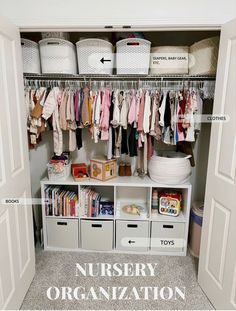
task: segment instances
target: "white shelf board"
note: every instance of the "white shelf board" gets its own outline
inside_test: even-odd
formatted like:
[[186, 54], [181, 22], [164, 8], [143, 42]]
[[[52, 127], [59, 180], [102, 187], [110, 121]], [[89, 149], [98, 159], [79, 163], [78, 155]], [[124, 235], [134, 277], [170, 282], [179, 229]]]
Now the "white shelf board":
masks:
[[115, 178], [111, 179], [107, 181], [102, 181], [91, 178], [83, 181], [74, 181], [73, 177], [71, 176], [64, 180], [50, 180], [47, 178], [42, 179], [40, 183], [47, 185], [49, 184], [54, 185], [72, 185], [93, 186], [115, 186], [136, 187], [144, 187], [165, 188], [177, 188], [182, 189], [187, 188], [191, 188], [191, 184], [190, 183], [171, 185], [160, 184], [151, 180], [148, 176], [142, 177], [144, 178], [133, 176], [125, 177], [127, 176], [121, 177], [119, 176]]
[[96, 217], [81, 216], [80, 215], [80, 219], [96, 220], [114, 220], [114, 216], [103, 216], [105, 215], [101, 216], [103, 215], [100, 216], [100, 215]]
[[48, 218], [63, 219], [79, 219], [79, 217], [77, 216], [55, 216], [49, 215], [44, 217]]
[[175, 216], [170, 216], [157, 213], [153, 214], [152, 212], [150, 219], [150, 220], [154, 221], [163, 222], [179, 222], [184, 223], [182, 222], [187, 222], [186, 218], [183, 213], [182, 211], [181, 211], [179, 216], [173, 217]]
[[148, 222], [149, 218], [147, 216], [143, 217], [141, 215], [141, 217], [134, 215], [128, 215], [123, 213], [123, 214], [119, 216], [115, 216], [115, 220], [116, 220], [133, 221], [131, 220], [136, 221], [142, 221], [147, 220]]

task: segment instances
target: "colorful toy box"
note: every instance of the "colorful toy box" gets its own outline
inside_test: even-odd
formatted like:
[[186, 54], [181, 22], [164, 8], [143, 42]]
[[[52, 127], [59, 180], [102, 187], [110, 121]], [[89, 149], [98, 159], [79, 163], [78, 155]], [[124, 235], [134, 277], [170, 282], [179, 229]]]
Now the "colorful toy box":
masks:
[[75, 181], [79, 181], [90, 178], [88, 176], [88, 168], [86, 164], [84, 163], [75, 163], [73, 164], [72, 165], [72, 174]]
[[179, 192], [161, 192], [159, 198], [159, 213], [164, 215], [177, 216], [181, 213], [180, 212], [182, 205], [182, 194]]

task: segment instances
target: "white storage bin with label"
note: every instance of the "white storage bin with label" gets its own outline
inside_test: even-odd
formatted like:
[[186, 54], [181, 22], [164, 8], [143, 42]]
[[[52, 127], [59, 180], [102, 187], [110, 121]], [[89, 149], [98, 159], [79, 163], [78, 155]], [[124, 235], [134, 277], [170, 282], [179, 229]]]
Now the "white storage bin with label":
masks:
[[147, 221], [129, 221], [117, 220], [116, 223], [116, 249], [120, 250], [144, 252], [148, 250], [149, 244], [149, 222]]
[[42, 70], [42, 74], [68, 74], [75, 75], [77, 72], [77, 68], [76, 55], [75, 46], [70, 42], [62, 39], [54, 38], [44, 39], [39, 42]]
[[158, 222], [153, 221], [151, 225], [151, 250], [155, 251], [166, 252], [182, 252], [184, 248], [186, 242], [185, 239], [185, 223], [165, 222]]
[[77, 219], [62, 219], [50, 218], [48, 217], [46, 221], [47, 229], [47, 239], [48, 247], [62, 248], [73, 249], [77, 249], [78, 247], [79, 232], [78, 227], [79, 229], [79, 223]]
[[117, 50], [116, 57], [117, 74], [132, 74], [145, 75], [149, 73], [150, 54], [151, 42], [147, 40], [138, 38], [127, 38], [129, 39], [124, 39], [117, 42], [116, 45]]
[[112, 250], [113, 246], [113, 220], [90, 220], [82, 219], [81, 222], [81, 248], [89, 250], [102, 250], [107, 251]]
[[150, 74], [154, 75], [167, 74], [188, 74], [188, 47], [186, 46], [161, 46], [157, 47], [153, 47], [151, 50], [150, 65]]
[[40, 74], [41, 72], [40, 65], [40, 61], [39, 48], [38, 43], [35, 42], [27, 39], [23, 39], [22, 37], [21, 42], [22, 51], [23, 63], [23, 71], [24, 73], [35, 74]]
[[202, 40], [198, 42], [193, 44], [190, 48], [189, 53], [190, 51], [189, 68], [189, 74], [192, 75], [214, 75], [216, 74], [217, 66], [218, 55], [219, 43], [219, 37], [217, 36], [218, 37], [214, 37]]
[[105, 40], [99, 39], [83, 39], [76, 43], [78, 62], [79, 70], [79, 74], [104, 74], [111, 75], [113, 72], [114, 62], [113, 45], [109, 42]]

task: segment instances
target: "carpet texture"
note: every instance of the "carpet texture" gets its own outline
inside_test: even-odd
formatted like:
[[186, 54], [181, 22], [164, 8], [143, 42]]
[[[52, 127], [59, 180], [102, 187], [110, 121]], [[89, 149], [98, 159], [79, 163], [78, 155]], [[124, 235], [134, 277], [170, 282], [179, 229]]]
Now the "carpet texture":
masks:
[[[117, 254], [77, 252], [51, 252], [39, 250], [36, 253], [36, 274], [23, 303], [21, 307], [22, 310], [116, 310], [199, 310], [207, 310], [214, 309], [197, 283], [196, 268], [196, 264], [193, 258], [189, 255], [185, 257], [157, 256], [133, 254]], [[185, 300], [178, 296], [175, 301], [174, 296], [169, 300], [160, 299], [156, 300], [151, 299], [147, 300], [135, 300], [134, 298], [129, 300], [107, 300], [97, 301], [92, 299], [88, 300], [49, 300], [46, 295], [47, 289], [52, 286], [60, 288], [65, 286], [74, 288], [80, 286], [90, 289], [92, 287], [127, 287], [130, 289], [134, 287], [156, 287], [160, 288], [164, 287], [179, 288], [185, 287]], [[76, 263], [111, 263], [157, 263], [156, 276], [112, 277], [86, 277], [80, 274], [76, 277]]]

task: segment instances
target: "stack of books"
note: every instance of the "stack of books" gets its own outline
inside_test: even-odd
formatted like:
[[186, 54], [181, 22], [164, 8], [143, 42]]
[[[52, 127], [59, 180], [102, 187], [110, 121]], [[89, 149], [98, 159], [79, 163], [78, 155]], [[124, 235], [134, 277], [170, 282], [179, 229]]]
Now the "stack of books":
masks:
[[114, 214], [114, 203], [106, 200], [103, 200], [99, 194], [94, 189], [87, 187], [81, 187], [80, 194], [80, 199], [81, 217], [100, 217], [98, 216], [107, 217], [112, 217]]
[[70, 191], [66, 189], [62, 186], [47, 186], [44, 191], [45, 197], [45, 212], [46, 216], [59, 216], [74, 217], [79, 216], [79, 210], [78, 197], [76, 193], [72, 191]]
[[80, 194], [81, 217], [97, 217], [99, 214], [99, 205], [101, 198], [101, 196], [94, 190], [90, 188], [86, 187], [81, 187]]

